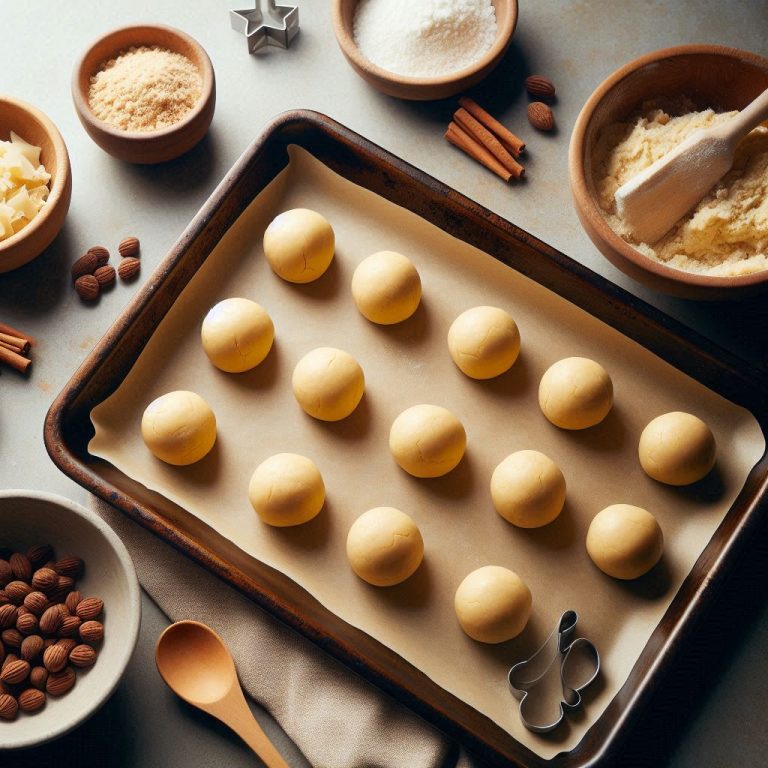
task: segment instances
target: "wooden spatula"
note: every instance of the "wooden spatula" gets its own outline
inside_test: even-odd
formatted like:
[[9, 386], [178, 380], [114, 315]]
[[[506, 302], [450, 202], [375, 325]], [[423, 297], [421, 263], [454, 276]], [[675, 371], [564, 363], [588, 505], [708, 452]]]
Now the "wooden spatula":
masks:
[[679, 145], [619, 188], [615, 194], [618, 215], [622, 218], [637, 241], [652, 244], [664, 236], [678, 220], [693, 208], [732, 167], [736, 146], [753, 128], [768, 117], [768, 88], [749, 105], [731, 119], [715, 126], [695, 132]]

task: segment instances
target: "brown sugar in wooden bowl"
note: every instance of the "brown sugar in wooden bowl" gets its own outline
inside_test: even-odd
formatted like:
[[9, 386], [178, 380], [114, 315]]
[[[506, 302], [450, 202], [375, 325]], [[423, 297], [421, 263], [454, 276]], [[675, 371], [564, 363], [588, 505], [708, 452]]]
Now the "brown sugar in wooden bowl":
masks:
[[757, 294], [768, 289], [768, 270], [734, 277], [712, 276], [675, 269], [647, 257], [623, 239], [611, 229], [601, 210], [592, 173], [592, 152], [601, 130], [612, 123], [621, 121], [640, 109], [643, 102], [660, 98], [689, 97], [699, 109], [711, 107], [718, 111], [741, 110], [768, 87], [768, 59], [753, 53], [717, 45], [688, 45], [656, 51], [633, 60], [603, 81], [586, 102], [574, 126], [569, 151], [569, 170], [571, 189], [577, 214], [587, 234], [595, 245], [612, 264], [637, 281], [662, 292], [684, 298], [706, 300], [734, 300]]
[[362, 54], [354, 39], [353, 32], [354, 15], [359, 0], [332, 0], [332, 20], [337, 41], [345, 58], [359, 76], [382, 93], [402, 99], [424, 101], [446, 98], [466, 90], [483, 79], [499, 64], [509, 47], [518, 19], [518, 0], [493, 0], [497, 22], [497, 35], [494, 43], [487, 53], [467, 68], [441, 76], [429, 77], [417, 77], [401, 75], [377, 66]]
[[[105, 151], [118, 159], [137, 164], [153, 164], [167, 161], [186, 153], [201, 140], [209, 128], [215, 110], [215, 78], [211, 61], [202, 46], [184, 32], [170, 27], [153, 25], [140, 25], [117, 29], [103, 36], [90, 46], [76, 64], [72, 79], [72, 97], [79, 118], [88, 135]], [[183, 55], [195, 65], [202, 77], [202, 93], [194, 107], [177, 122], [167, 127], [150, 131], [133, 131], [123, 130], [95, 117], [89, 105], [90, 79], [105, 63], [130, 47], [155, 46]]]
[[70, 205], [72, 184], [69, 158], [66, 146], [57, 128], [49, 118], [36, 108], [22, 101], [6, 96], [0, 96], [0, 140], [8, 140], [12, 131], [28, 142], [41, 148], [40, 160], [51, 176], [48, 199], [33, 220], [24, 228], [10, 237], [0, 241], [0, 273], [15, 269], [29, 262], [45, 250], [61, 230]]

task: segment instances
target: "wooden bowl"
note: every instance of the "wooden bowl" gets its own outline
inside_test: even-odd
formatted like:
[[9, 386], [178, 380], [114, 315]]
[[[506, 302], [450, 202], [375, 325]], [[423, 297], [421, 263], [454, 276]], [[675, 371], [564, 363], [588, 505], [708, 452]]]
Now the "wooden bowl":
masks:
[[687, 96], [700, 108], [712, 107], [719, 111], [741, 110], [768, 86], [768, 59], [753, 53], [716, 45], [688, 45], [654, 52], [636, 59], [609, 76], [594, 92], [584, 106], [573, 129], [569, 153], [569, 169], [571, 188], [577, 213], [586, 232], [598, 249], [618, 268], [639, 282], [665, 293], [685, 298], [713, 300], [734, 299], [756, 294], [768, 288], [768, 270], [736, 277], [715, 277], [673, 269], [645, 256], [626, 242], [609, 227], [599, 205], [591, 172], [592, 150], [601, 131], [606, 125], [622, 120], [638, 110], [644, 101], [655, 98]]
[[354, 40], [352, 31], [354, 15], [358, 0], [332, 0], [332, 16], [335, 35], [342, 52], [355, 71], [374, 88], [388, 95], [403, 99], [423, 101], [449, 97], [467, 89], [487, 76], [498, 64], [508, 49], [516, 26], [518, 15], [518, 0], [493, 0], [497, 21], [497, 38], [490, 50], [471, 66], [445, 76], [435, 77], [410, 77], [397, 74], [377, 66], [363, 56]]
[[15, 269], [37, 257], [53, 240], [61, 229], [70, 205], [72, 184], [69, 158], [66, 146], [57, 128], [47, 116], [29, 104], [6, 96], [0, 96], [0, 140], [8, 140], [11, 130], [28, 142], [41, 148], [40, 161], [51, 175], [50, 193], [47, 201], [35, 218], [24, 228], [10, 237], [0, 241], [0, 273]]
[[[167, 161], [186, 153], [203, 138], [212, 121], [215, 105], [215, 78], [213, 68], [208, 55], [199, 43], [182, 31], [167, 26], [141, 25], [121, 28], [110, 32], [93, 43], [76, 64], [72, 79], [72, 96], [79, 119], [89, 136], [105, 151], [118, 159], [137, 164], [153, 164]], [[103, 63], [132, 46], [151, 46], [155, 45], [184, 55], [196, 65], [202, 77], [202, 94], [194, 108], [180, 121], [166, 128], [153, 131], [127, 131], [114, 127], [95, 117], [89, 106], [88, 92], [91, 77]]]

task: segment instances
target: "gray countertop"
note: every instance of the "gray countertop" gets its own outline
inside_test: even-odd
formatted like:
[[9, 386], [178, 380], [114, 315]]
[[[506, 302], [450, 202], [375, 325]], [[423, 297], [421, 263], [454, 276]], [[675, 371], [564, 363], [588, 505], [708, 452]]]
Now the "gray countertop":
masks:
[[[235, 160], [274, 114], [292, 108], [311, 108], [327, 114], [469, 196], [761, 368], [768, 368], [768, 302], [764, 299], [730, 305], [708, 305], [672, 299], [644, 289], [615, 270], [599, 254], [580, 228], [569, 198], [566, 157], [570, 131], [579, 109], [598, 82], [623, 63], [648, 51], [685, 42], [714, 42], [766, 53], [767, 1], [721, 3], [713, 0], [652, 2], [593, 0], [523, 2], [512, 48], [496, 72], [475, 91], [478, 99], [528, 142], [527, 181], [506, 187], [441, 139], [455, 104], [451, 101], [428, 104], [400, 102], [374, 92], [350, 70], [334, 42], [328, 2], [301, 0], [301, 31], [289, 51], [274, 49], [249, 58], [245, 40], [229, 29], [228, 3], [174, 0], [48, 2], [0, 0], [1, 48], [0, 92], [33, 102], [58, 124], [71, 153], [74, 187], [71, 210], [61, 235], [47, 252], [28, 266], [0, 277], [0, 318], [39, 339], [29, 380], [5, 370], [0, 377], [0, 486], [55, 491], [85, 504], [87, 494], [53, 467], [42, 444], [42, 421], [51, 401], [138, 288], [120, 283], [94, 306], [84, 306], [70, 287], [69, 265], [91, 245], [102, 243], [114, 249], [120, 238], [131, 233], [142, 239], [143, 283]], [[762, 706], [768, 687], [768, 610], [761, 600], [767, 587], [768, 540], [764, 531], [746, 560], [738, 564], [699, 638], [634, 729], [622, 753], [621, 765], [692, 766], [764, 765], [768, 746]], [[91, 41], [113, 27], [144, 21], [176, 25], [194, 36], [208, 51], [217, 74], [217, 111], [208, 137], [185, 158], [157, 167], [130, 166], [110, 158], [91, 142], [77, 121], [68, 91], [74, 61]], [[157, 766], [254, 765], [253, 758], [234, 736], [173, 698], [159, 681], [152, 660], [154, 642], [166, 620], [146, 597], [140, 645], [116, 696], [90, 722], [55, 745], [23, 754], [0, 755], [0, 765]], [[530, 73], [547, 74], [558, 86], [554, 135], [537, 135], [527, 124], [522, 79]], [[266, 724], [294, 766], [306, 764], [274, 724]], [[680, 698], [690, 702], [688, 713], [679, 708]]]

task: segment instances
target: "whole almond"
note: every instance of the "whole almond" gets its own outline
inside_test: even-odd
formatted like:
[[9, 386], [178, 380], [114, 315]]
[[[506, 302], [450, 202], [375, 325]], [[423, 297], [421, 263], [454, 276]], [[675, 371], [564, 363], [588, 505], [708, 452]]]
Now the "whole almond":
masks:
[[554, 127], [554, 116], [550, 107], [542, 102], [533, 102], [528, 106], [527, 113], [529, 121], [534, 128], [543, 131], [551, 131]]
[[15, 626], [17, 618], [18, 611], [16, 606], [10, 603], [0, 606], [0, 629], [6, 629]]
[[22, 659], [18, 659], [5, 666], [0, 674], [0, 680], [6, 684], [13, 685], [21, 683], [28, 677], [30, 670], [30, 664], [26, 661]]
[[46, 684], [46, 691], [53, 696], [59, 696], [69, 691], [74, 685], [76, 680], [76, 676], [74, 671], [71, 667], [67, 667], [60, 672], [49, 674]]
[[10, 603], [10, 601], [5, 592], [4, 589], [0, 589], [0, 606], [6, 604]]
[[67, 651], [57, 643], [46, 649], [43, 655], [43, 663], [46, 669], [53, 673], [61, 671], [66, 665], [68, 656]]
[[0, 694], [0, 718], [6, 720], [12, 721], [16, 718], [18, 711], [18, 705], [16, 699], [9, 694]]
[[103, 638], [104, 632], [103, 626], [100, 622], [91, 620], [83, 623], [80, 627], [79, 632], [81, 639], [87, 642], [98, 642]]
[[56, 572], [61, 576], [65, 576], [74, 579], [80, 578], [83, 574], [84, 570], [84, 561], [79, 557], [72, 555], [68, 555], [58, 560], [55, 565]]
[[10, 602], [17, 606], [21, 605], [27, 595], [34, 590], [25, 581], [15, 580], [10, 582], [6, 585], [4, 590]]
[[72, 615], [76, 615], [76, 608], [78, 604], [82, 599], [81, 593], [77, 590], [73, 590], [66, 596], [65, 601], [65, 605]]
[[100, 615], [103, 609], [103, 602], [100, 598], [94, 597], [88, 597], [83, 600], [77, 605], [76, 612], [77, 615], [81, 620], [86, 621], [94, 619]]
[[23, 605], [34, 615], [39, 616], [49, 607], [49, 601], [45, 594], [39, 591], [34, 591], [27, 595], [24, 599]]
[[8, 582], [13, 580], [13, 572], [8, 561], [4, 559], [0, 559], [0, 586], [4, 587]]
[[45, 544], [43, 545], [37, 545], [30, 548], [27, 552], [27, 556], [34, 567], [37, 567], [51, 558], [53, 554], [52, 546]]
[[32, 586], [37, 590], [46, 593], [55, 588], [58, 582], [59, 574], [51, 568], [43, 567], [34, 572], [32, 579]]
[[96, 258], [98, 267], [105, 265], [109, 260], [110, 254], [108, 249], [103, 246], [98, 245], [90, 247], [87, 253], [93, 254]]
[[105, 265], [96, 269], [94, 275], [102, 289], [114, 284], [116, 280], [116, 270], [110, 265]]
[[72, 638], [62, 638], [57, 641], [56, 645], [64, 649], [67, 655], [79, 644], [78, 641]]
[[96, 278], [91, 274], [87, 274], [76, 279], [74, 285], [76, 291], [82, 300], [87, 301], [94, 301], [100, 296], [100, 285]]
[[31, 635], [36, 633], [38, 628], [38, 619], [32, 612], [18, 616], [16, 626], [19, 632], [23, 635]]
[[126, 281], [134, 279], [138, 274], [140, 270], [140, 260], [134, 257], [127, 257], [122, 259], [118, 266], [117, 271], [121, 280]]
[[19, 650], [19, 649], [24, 638], [22, 634], [14, 628], [3, 630], [0, 636], [7, 649]]
[[31, 669], [29, 677], [30, 684], [39, 689], [44, 691], [49, 674], [48, 670], [43, 666], [36, 666]]
[[554, 84], [546, 77], [539, 75], [534, 75], [527, 77], [524, 83], [528, 94], [539, 99], [550, 99], [554, 97], [556, 92]]
[[40, 630], [45, 634], [52, 634], [56, 633], [61, 625], [63, 618], [61, 613], [57, 606], [50, 606], [41, 616], [39, 624]]
[[140, 247], [140, 242], [138, 238], [131, 236], [123, 238], [118, 247], [118, 251], [121, 257], [134, 257], [138, 254]]
[[16, 579], [28, 582], [31, 578], [32, 572], [32, 566], [29, 558], [25, 555], [17, 552], [12, 554], [8, 562]]
[[89, 645], [82, 644], [75, 647], [71, 652], [69, 656], [69, 661], [75, 666], [80, 668], [92, 666], [95, 662], [97, 657], [96, 651]]
[[92, 251], [88, 251], [74, 262], [71, 268], [72, 279], [76, 281], [81, 277], [91, 275], [99, 265], [97, 256]]
[[63, 638], [73, 637], [73, 636], [77, 635], [82, 622], [80, 618], [76, 616], [68, 616], [63, 619], [58, 631], [59, 636]]
[[0, 667], [0, 671], [4, 670], [8, 664], [18, 660], [19, 656], [13, 653], [8, 652], [5, 659]]
[[35, 688], [28, 688], [20, 693], [18, 699], [18, 705], [21, 710], [28, 713], [36, 711], [43, 707], [46, 701], [46, 696], [42, 691]]
[[31, 635], [24, 638], [21, 645], [20, 652], [21, 658], [26, 661], [30, 662], [38, 656], [43, 651], [44, 641], [39, 635]]

